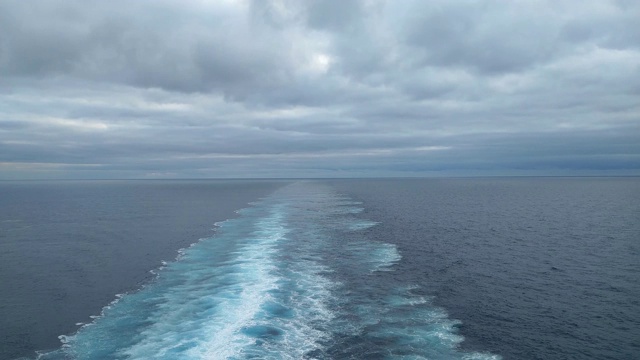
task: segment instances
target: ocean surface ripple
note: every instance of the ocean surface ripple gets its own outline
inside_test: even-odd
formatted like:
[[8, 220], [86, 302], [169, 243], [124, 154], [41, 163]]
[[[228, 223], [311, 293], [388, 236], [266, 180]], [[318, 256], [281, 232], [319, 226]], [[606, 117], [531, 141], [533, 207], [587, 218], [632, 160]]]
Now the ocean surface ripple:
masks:
[[445, 310], [434, 305], [432, 299], [416, 284], [399, 281], [394, 275], [397, 264], [403, 262], [403, 256], [395, 244], [374, 239], [369, 234], [378, 223], [364, 218], [361, 204], [319, 182], [301, 181], [283, 187], [239, 212], [239, 217], [221, 223], [215, 236], [203, 239], [180, 252], [178, 258], [157, 270], [155, 279], [136, 291], [120, 295], [89, 323], [81, 327], [75, 334], [61, 336], [62, 345], [58, 350], [42, 353], [37, 358], [42, 360], [57, 359], [500, 359], [498, 355], [460, 350], [462, 336], [458, 333], [459, 321], [450, 318]]

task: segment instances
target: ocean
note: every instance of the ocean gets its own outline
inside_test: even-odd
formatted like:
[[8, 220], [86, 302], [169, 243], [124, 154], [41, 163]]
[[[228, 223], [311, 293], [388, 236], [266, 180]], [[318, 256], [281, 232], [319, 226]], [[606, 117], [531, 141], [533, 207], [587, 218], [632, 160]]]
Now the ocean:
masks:
[[393, 179], [5, 182], [0, 185], [0, 359], [56, 359], [631, 359], [640, 355], [640, 178], [470, 178], [466, 179]]

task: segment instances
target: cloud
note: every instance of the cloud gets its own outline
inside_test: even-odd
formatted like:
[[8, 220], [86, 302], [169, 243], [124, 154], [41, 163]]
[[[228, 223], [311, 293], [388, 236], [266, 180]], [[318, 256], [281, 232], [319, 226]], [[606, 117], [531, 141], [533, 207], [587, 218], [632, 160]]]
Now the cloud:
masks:
[[10, 0], [0, 2], [0, 178], [37, 177], [214, 177], [447, 175], [452, 174], [640, 174], [640, 108], [640, 25], [640, 5], [633, 1], [521, 1], [507, 4], [495, 1], [335, 1], [247, 0], [205, 1], [40, 1], [37, 7], [24, 1]]

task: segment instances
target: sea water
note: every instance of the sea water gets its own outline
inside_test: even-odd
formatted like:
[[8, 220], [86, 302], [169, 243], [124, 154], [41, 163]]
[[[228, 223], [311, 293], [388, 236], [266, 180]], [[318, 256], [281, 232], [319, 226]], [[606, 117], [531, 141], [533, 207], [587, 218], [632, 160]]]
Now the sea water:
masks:
[[175, 260], [164, 262], [142, 285], [121, 294], [77, 330], [60, 336], [60, 348], [38, 352], [40, 359], [464, 359], [632, 358], [637, 354], [640, 323], [639, 248], [640, 230], [639, 179], [418, 179], [290, 181], [277, 184], [278, 189], [239, 210], [234, 217], [218, 223], [215, 233], [182, 249]]
[[91, 323], [84, 326], [75, 334], [61, 337], [63, 345], [56, 351], [41, 354], [38, 359], [110, 359], [216, 359], [389, 358], [398, 357], [418, 359], [499, 358], [495, 355], [459, 351], [458, 344], [463, 340], [456, 330], [457, 321], [449, 318], [444, 310], [433, 305], [428, 298], [414, 293], [417, 285], [385, 279], [393, 277], [394, 265], [402, 258], [394, 244], [369, 239], [364, 230], [377, 226], [375, 222], [355, 216], [361, 209], [359, 204], [323, 185], [312, 182], [299, 182], [282, 188], [250, 207], [241, 210], [238, 218], [221, 223], [216, 236], [199, 241], [181, 252], [178, 258], [158, 270], [156, 279], [137, 291], [119, 296]]
[[366, 204], [361, 215], [380, 224], [367, 234], [373, 240], [384, 240], [394, 243], [403, 259], [395, 265], [395, 274], [406, 283], [421, 286], [413, 291], [433, 296], [432, 303], [446, 310], [449, 318], [459, 320], [458, 333], [465, 336], [460, 348], [499, 354], [505, 359], [631, 359], [640, 357], [640, 178], [549, 178], [400, 179], [341, 180], [329, 182], [336, 190]]
[[234, 211], [248, 206], [250, 202], [267, 195], [282, 185], [282, 181], [216, 180], [133, 180], [89, 181], [0, 181], [0, 360], [32, 355], [35, 350], [52, 349], [60, 346], [59, 334], [73, 334], [83, 323], [88, 323], [119, 293], [132, 292], [154, 279], [149, 270], [157, 270], [161, 262], [175, 259], [177, 250], [188, 246], [200, 238], [215, 235], [215, 222], [239, 216]]

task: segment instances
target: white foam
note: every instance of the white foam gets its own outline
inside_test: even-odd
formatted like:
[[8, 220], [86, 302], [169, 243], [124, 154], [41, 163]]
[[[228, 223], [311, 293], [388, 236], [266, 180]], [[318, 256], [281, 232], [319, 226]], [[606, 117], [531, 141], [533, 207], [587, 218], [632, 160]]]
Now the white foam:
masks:
[[501, 356], [493, 354], [481, 353], [470, 353], [472, 354], [467, 354], [463, 356], [462, 357], [463, 360], [501, 360], [502, 358]]
[[359, 231], [367, 229], [372, 227], [378, 225], [378, 222], [365, 220], [356, 220], [358, 221], [353, 221], [349, 222], [348, 226], [347, 226], [349, 230], [354, 231]]
[[402, 258], [395, 244], [358, 241], [349, 243], [346, 247], [348, 253], [346, 254], [352, 261], [361, 263], [366, 266], [367, 266], [370, 272], [385, 271], [394, 271], [393, 266], [399, 262]]
[[[131, 297], [120, 295], [90, 324], [82, 325], [85, 329], [117, 311], [110, 321], [113, 328], [90, 333], [90, 344], [110, 343], [111, 331], [120, 329], [118, 321], [139, 321], [141, 325], [134, 324], [136, 332], [122, 342], [125, 346], [114, 351], [111, 357], [138, 359], [237, 359], [241, 358], [286, 359], [309, 358], [311, 351], [322, 350], [337, 325], [339, 331], [357, 335], [366, 328], [376, 332], [375, 336], [401, 338], [411, 350], [412, 358], [450, 357], [468, 359], [500, 359], [492, 354], [461, 354], [456, 348], [464, 338], [456, 333], [457, 322], [448, 318], [446, 312], [430, 307], [428, 298], [411, 293], [415, 286], [401, 288], [391, 296], [371, 297], [371, 302], [355, 306], [361, 321], [354, 323], [341, 311], [335, 293], [342, 285], [331, 281], [328, 274], [335, 270], [326, 266], [323, 257], [327, 246], [322, 229], [324, 225], [339, 231], [357, 231], [376, 226], [376, 222], [358, 219], [352, 215], [363, 211], [359, 204], [320, 188], [300, 186], [280, 193], [279, 197], [259, 203], [255, 209], [242, 209], [240, 218], [215, 224], [222, 228], [214, 238], [202, 239], [179, 252], [175, 262], [162, 262], [156, 283], [147, 292]], [[345, 250], [344, 259], [355, 262], [354, 269], [363, 273], [391, 270], [402, 258], [396, 245], [366, 240], [366, 233], [346, 233], [355, 240], [339, 245]], [[73, 347], [75, 338], [60, 336], [65, 348]], [[261, 338], [261, 329], [274, 329], [274, 334]], [[122, 298], [125, 305], [110, 310]], [[299, 242], [291, 245], [289, 235]], [[292, 252], [282, 253], [291, 246]], [[429, 349], [434, 343], [438, 349]]]
[[[212, 289], [203, 288], [197, 271], [191, 273], [194, 278], [194, 284], [184, 284], [173, 289], [165, 305], [161, 307], [153, 324], [141, 332], [141, 340], [129, 348], [122, 351], [122, 355], [134, 358], [171, 356], [173, 350], [193, 358], [224, 359], [239, 355], [244, 347], [251, 345], [254, 340], [240, 333], [242, 328], [251, 325], [262, 304], [269, 299], [268, 292], [276, 288], [277, 278], [273, 276], [274, 267], [275, 244], [284, 238], [286, 231], [282, 225], [281, 214], [275, 210], [271, 216], [259, 222], [257, 226], [261, 230], [254, 233], [254, 238], [245, 239], [245, 244], [235, 253], [235, 257], [226, 263], [221, 270], [234, 279], [227, 285]], [[204, 317], [182, 316], [182, 311], [203, 311]], [[211, 271], [205, 265], [202, 270], [205, 275]], [[203, 308], [202, 301], [208, 301], [212, 304]], [[190, 335], [188, 342], [182, 337]], [[183, 319], [191, 319], [186, 325]], [[186, 353], [182, 351], [181, 345], [185, 347]]]
[[223, 220], [225, 221], [220, 221], [216, 222], [213, 224], [215, 228], [219, 228], [223, 227], [226, 223], [227, 224], [229, 220]]
[[395, 244], [381, 244], [379, 249], [375, 252], [374, 256], [376, 256], [379, 263], [375, 271], [390, 271], [392, 266], [399, 262], [402, 258]]

